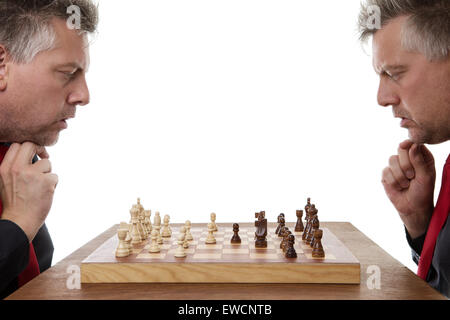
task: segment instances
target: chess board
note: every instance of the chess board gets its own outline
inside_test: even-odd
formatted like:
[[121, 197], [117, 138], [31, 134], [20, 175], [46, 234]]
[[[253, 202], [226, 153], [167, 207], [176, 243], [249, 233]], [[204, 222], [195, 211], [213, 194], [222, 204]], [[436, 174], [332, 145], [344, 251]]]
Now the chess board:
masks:
[[[240, 244], [231, 244], [230, 240], [233, 234], [231, 222], [230, 224], [218, 224], [218, 231], [214, 233], [217, 244], [204, 244], [208, 233], [205, 225], [193, 224], [191, 230], [194, 239], [186, 250], [187, 256], [183, 258], [174, 257], [179, 231], [181, 224], [171, 225], [172, 238], [165, 238], [160, 253], [148, 253], [149, 239], [133, 247], [133, 252], [128, 257], [118, 258], [114, 254], [119, 241], [116, 235], [107, 240], [81, 263], [81, 283], [147, 283], [151, 282], [224, 283], [337, 283], [360, 284], [360, 263], [343, 243], [328, 228], [321, 228], [323, 232], [322, 244], [325, 252], [325, 258], [312, 258], [312, 248], [301, 240], [302, 233], [295, 232], [295, 247], [298, 258], [285, 258], [280, 246], [281, 239], [275, 233], [275, 224], [268, 227], [267, 248], [255, 248], [254, 240], [255, 228], [251, 223], [240, 224], [239, 236], [242, 240]], [[294, 223], [287, 223], [291, 230], [294, 230]]]

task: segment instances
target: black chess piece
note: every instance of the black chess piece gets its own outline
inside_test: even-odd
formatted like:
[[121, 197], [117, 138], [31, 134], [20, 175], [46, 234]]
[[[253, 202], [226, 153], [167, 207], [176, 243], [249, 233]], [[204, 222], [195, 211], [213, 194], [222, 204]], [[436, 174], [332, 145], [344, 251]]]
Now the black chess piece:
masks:
[[265, 213], [266, 212], [262, 211], [258, 213], [255, 213], [255, 218], [259, 218], [258, 219], [255, 223], [255, 227], [257, 227], [255, 234], [256, 241], [255, 242], [255, 247], [260, 248], [266, 248], [267, 246], [267, 237], [266, 239], [267, 233], [267, 220], [265, 217]]
[[285, 219], [286, 218], [282, 217], [280, 219], [280, 228], [278, 233], [278, 237], [282, 237], [283, 236], [282, 233], [283, 227], [285, 227]]
[[315, 229], [314, 240], [315, 238], [314, 245], [312, 251], [312, 257], [317, 258], [323, 258], [325, 257], [325, 253], [322, 245], [321, 240], [323, 236], [323, 230], [319, 229], [317, 229], [316, 231]]
[[233, 225], [233, 231], [234, 233], [232, 237], [230, 242], [233, 243], [241, 243], [241, 239], [238, 233], [239, 233], [239, 224], [235, 223]]
[[305, 213], [308, 214], [308, 212], [311, 207], [311, 202], [309, 196], [307, 199], [307, 204], [305, 206]]
[[283, 252], [287, 252], [286, 251], [288, 247], [288, 243], [289, 235], [292, 235], [292, 232], [290, 230], [286, 230], [283, 239], [280, 244], [280, 248], [281, 248]]
[[[311, 235], [309, 243], [312, 248], [314, 244], [314, 240], [315, 232], [318, 228], [319, 230], [320, 225], [319, 220], [317, 214], [315, 214], [313, 218], [311, 223], [312, 227], [311, 228], [310, 235]], [[308, 244], [308, 241], [307, 242]]]
[[277, 236], [280, 230], [281, 225], [280, 222], [281, 217], [285, 218], [284, 217], [284, 213], [280, 213], [278, 216], [277, 221], [278, 225], [275, 231], [276, 235], [277, 233]]
[[295, 232], [303, 232], [304, 230], [304, 226], [302, 221], [303, 211], [304, 210], [296, 210], [297, 221], [295, 227]]
[[297, 255], [294, 247], [295, 239], [294, 235], [292, 234], [290, 234], [287, 238], [287, 246], [286, 244], [287, 249], [285, 255], [286, 258], [297, 258]]
[[302, 236], [302, 240], [306, 240], [306, 238], [310, 230], [311, 224], [311, 215], [309, 209], [306, 213], [306, 218], [305, 216], [306, 223]]
[[284, 243], [285, 245], [286, 238], [286, 234], [288, 230], [288, 228], [284, 226], [280, 230], [280, 234], [282, 239], [280, 243], [280, 249], [283, 249]]

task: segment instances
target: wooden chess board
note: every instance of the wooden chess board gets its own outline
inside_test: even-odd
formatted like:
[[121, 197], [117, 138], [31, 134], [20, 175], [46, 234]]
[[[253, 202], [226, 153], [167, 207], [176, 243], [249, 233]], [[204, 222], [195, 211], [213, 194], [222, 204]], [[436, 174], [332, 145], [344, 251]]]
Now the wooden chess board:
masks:
[[[172, 238], [165, 238], [160, 253], [148, 253], [149, 239], [133, 247], [133, 254], [124, 258], [116, 258], [115, 251], [119, 241], [117, 235], [107, 240], [81, 263], [81, 283], [146, 283], [150, 282], [225, 283], [337, 283], [360, 284], [360, 263], [338, 238], [328, 228], [323, 228], [322, 244], [325, 252], [325, 258], [312, 258], [312, 248], [301, 240], [301, 233], [295, 232], [295, 247], [298, 258], [286, 259], [280, 247], [281, 239], [275, 233], [275, 226], [268, 227], [267, 248], [255, 248], [254, 241], [255, 227], [250, 223], [241, 224], [239, 235], [243, 241], [239, 244], [231, 244], [230, 240], [233, 234], [232, 224], [218, 224], [219, 231], [215, 232], [216, 244], [204, 244], [208, 233], [205, 225], [192, 224], [191, 233], [195, 239], [189, 245], [186, 258], [175, 258], [174, 253], [177, 246], [177, 238], [181, 224], [171, 224]], [[294, 223], [288, 223], [289, 229], [294, 230]]]

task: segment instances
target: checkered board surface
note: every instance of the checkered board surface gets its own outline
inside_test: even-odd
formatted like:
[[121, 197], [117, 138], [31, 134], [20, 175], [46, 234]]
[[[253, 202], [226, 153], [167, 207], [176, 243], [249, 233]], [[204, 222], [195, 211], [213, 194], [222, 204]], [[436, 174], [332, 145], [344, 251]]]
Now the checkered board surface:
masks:
[[[177, 240], [181, 225], [171, 225], [172, 237], [168, 238], [163, 238], [164, 242], [159, 253], [149, 253], [150, 240], [146, 240], [140, 244], [133, 246], [133, 251], [128, 257], [120, 258], [115, 257], [115, 253], [118, 243], [117, 235], [113, 236], [100, 246], [82, 262], [82, 282], [91, 282], [88, 278], [92, 277], [98, 280], [92, 282], [116, 282], [112, 280], [110, 281], [100, 274], [110, 272], [115, 275], [110, 278], [126, 279], [117, 282], [128, 282], [128, 277], [130, 282], [153, 282], [144, 277], [140, 278], [131, 276], [131, 272], [142, 273], [151, 272], [151, 268], [161, 268], [164, 275], [166, 270], [170, 273], [185, 272], [179, 268], [199, 268], [204, 273], [213, 272], [217, 265], [223, 265], [227, 271], [231, 267], [239, 271], [247, 269], [251, 266], [258, 266], [258, 270], [277, 268], [289, 267], [300, 272], [302, 266], [315, 266], [330, 267], [329, 271], [336, 270], [340, 272], [348, 267], [357, 267], [359, 282], [359, 262], [342, 242], [328, 228], [322, 228], [323, 232], [322, 244], [325, 252], [325, 258], [312, 258], [312, 248], [301, 240], [302, 234], [295, 232], [296, 241], [294, 247], [297, 253], [298, 258], [286, 258], [280, 247], [281, 238], [276, 235], [274, 226], [268, 228], [267, 240], [268, 244], [267, 248], [255, 248], [255, 228], [248, 223], [240, 227], [239, 235], [241, 239], [241, 244], [231, 244], [232, 230], [232, 224], [219, 225], [219, 231], [214, 232], [216, 244], [205, 244], [207, 234], [206, 225], [192, 226], [191, 230], [194, 240], [189, 242], [189, 248], [185, 249], [187, 256], [183, 258], [175, 258], [174, 254], [177, 247]], [[168, 282], [186, 281], [177, 279], [172, 281], [167, 275]], [[294, 224], [288, 224], [290, 230], [294, 230]], [[83, 269], [86, 274], [83, 278]], [[317, 268], [321, 273], [322, 268]], [[188, 272], [195, 273], [196, 270]], [[159, 277], [157, 281], [162, 281]], [[230, 283], [234, 279], [230, 278]]]
[[[200, 262], [220, 261], [223, 262], [227, 261], [232, 262], [253, 260], [272, 261], [276, 262], [281, 261], [289, 262], [308, 261], [316, 262], [337, 261], [336, 257], [331, 251], [323, 258], [316, 258], [312, 257], [312, 247], [301, 241], [302, 233], [295, 233], [296, 241], [294, 247], [298, 255], [297, 259], [288, 259], [284, 257], [284, 253], [280, 247], [281, 238], [274, 233], [275, 229], [270, 229], [267, 238], [268, 245], [267, 248], [256, 248], [254, 237], [255, 231], [248, 228], [241, 229], [239, 233], [241, 240], [241, 244], [231, 244], [230, 242], [233, 232], [220, 230], [214, 233], [217, 244], [204, 244], [208, 233], [206, 230], [194, 228], [191, 232], [193, 236], [194, 240], [189, 242], [189, 248], [185, 249], [188, 257], [182, 258], [177, 258], [173, 256], [177, 247], [177, 239], [178, 229], [173, 230], [173, 236], [170, 238], [164, 238], [164, 243], [161, 247], [161, 253], [148, 253], [150, 245], [148, 240], [139, 245], [133, 246], [133, 253], [129, 256], [125, 258], [115, 258], [118, 262], [134, 260], [142, 262], [160, 261], [185, 262], [193, 261]], [[330, 248], [324, 244], [324, 251], [327, 252]], [[117, 244], [116, 236], [112, 240]], [[328, 228], [325, 233], [330, 236]]]

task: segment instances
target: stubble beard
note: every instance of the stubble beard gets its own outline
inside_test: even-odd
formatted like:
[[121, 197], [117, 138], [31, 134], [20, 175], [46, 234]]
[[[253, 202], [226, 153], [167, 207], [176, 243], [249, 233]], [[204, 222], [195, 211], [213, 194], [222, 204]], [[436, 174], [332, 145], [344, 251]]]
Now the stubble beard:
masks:
[[417, 127], [407, 128], [410, 140], [417, 144], [427, 144], [432, 145], [441, 143], [447, 141], [450, 137], [448, 137], [449, 133], [444, 132], [438, 128], [434, 129], [421, 126], [416, 123]]
[[18, 143], [31, 142], [37, 145], [42, 146], [51, 146], [55, 145], [58, 141], [60, 132], [55, 130], [49, 131], [49, 129], [45, 130], [45, 129], [35, 132], [30, 132], [27, 130], [23, 130], [15, 128], [13, 129], [8, 129], [4, 128], [0, 131], [0, 135], [5, 142], [14, 143]]

